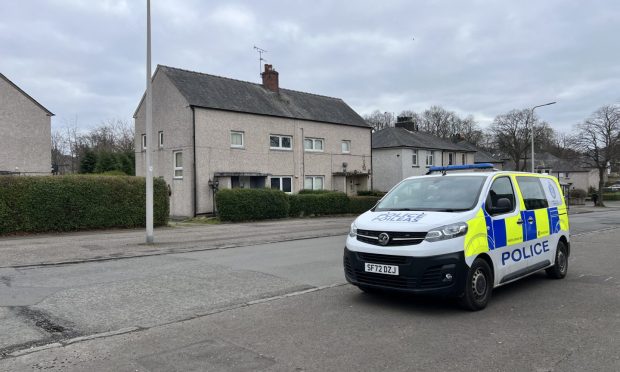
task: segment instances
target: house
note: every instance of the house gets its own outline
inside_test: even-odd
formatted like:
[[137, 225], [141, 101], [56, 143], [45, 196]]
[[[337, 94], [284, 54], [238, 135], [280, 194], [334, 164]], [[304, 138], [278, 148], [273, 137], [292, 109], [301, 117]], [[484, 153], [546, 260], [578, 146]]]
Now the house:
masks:
[[474, 155], [474, 159], [473, 163], [476, 164], [488, 163], [492, 164], [495, 168], [499, 170], [503, 170], [504, 165], [505, 161], [501, 159], [501, 157], [492, 154], [486, 151], [480, 149], [474, 145], [464, 140], [456, 143], [465, 148], [475, 151]]
[[38, 175], [51, 174], [51, 118], [54, 114], [21, 89], [4, 75], [0, 72], [0, 174], [13, 174]]
[[[598, 169], [587, 165], [582, 159], [563, 159], [546, 152], [535, 153], [535, 171], [538, 173], [544, 173], [552, 175], [558, 178], [559, 182], [564, 185], [570, 186], [570, 189], [581, 189], [587, 191], [590, 187], [598, 189], [599, 177], [599, 173]], [[511, 170], [517, 170], [513, 160], [506, 162], [506, 169]], [[531, 171], [531, 161], [528, 156], [525, 169]]]
[[[159, 65], [154, 74], [152, 82], [153, 106], [153, 175], [164, 179], [170, 187], [170, 208], [172, 216], [189, 216], [215, 212], [214, 190], [225, 188], [276, 188], [288, 193], [296, 193], [303, 189], [315, 189], [335, 190], [352, 194], [369, 188], [371, 183], [371, 128], [358, 114], [341, 99], [279, 88], [279, 73], [267, 64], [262, 74], [262, 84], [248, 82]], [[144, 175], [146, 143], [144, 95], [135, 113], [136, 175]]]
[[395, 127], [389, 127], [373, 133], [372, 138], [373, 188], [382, 191], [387, 191], [403, 179], [412, 176], [425, 175], [429, 167], [435, 165], [446, 165], [469, 164], [474, 162], [475, 151], [427, 133], [418, 131], [416, 124], [407, 117], [398, 117]]

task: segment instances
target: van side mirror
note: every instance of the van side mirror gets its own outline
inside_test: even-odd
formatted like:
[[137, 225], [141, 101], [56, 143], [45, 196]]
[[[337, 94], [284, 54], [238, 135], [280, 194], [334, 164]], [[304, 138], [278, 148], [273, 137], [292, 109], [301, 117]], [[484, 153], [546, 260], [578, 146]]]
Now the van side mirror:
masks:
[[492, 206], [491, 209], [492, 214], [501, 214], [509, 212], [513, 210], [513, 207], [511, 202], [510, 199], [506, 198], [499, 198], [496, 203], [496, 205]]

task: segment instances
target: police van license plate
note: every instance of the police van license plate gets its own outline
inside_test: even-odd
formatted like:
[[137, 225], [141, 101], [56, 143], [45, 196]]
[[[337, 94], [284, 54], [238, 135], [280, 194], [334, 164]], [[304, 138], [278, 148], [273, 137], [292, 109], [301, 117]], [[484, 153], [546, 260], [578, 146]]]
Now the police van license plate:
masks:
[[365, 272], [377, 273], [389, 275], [399, 275], [399, 268], [398, 266], [386, 265], [370, 263], [365, 263]]

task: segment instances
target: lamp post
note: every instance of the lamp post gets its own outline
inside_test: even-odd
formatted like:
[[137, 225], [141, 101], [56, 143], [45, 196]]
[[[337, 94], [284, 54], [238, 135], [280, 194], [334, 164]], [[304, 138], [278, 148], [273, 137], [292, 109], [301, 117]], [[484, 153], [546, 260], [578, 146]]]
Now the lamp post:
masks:
[[531, 145], [531, 172], [533, 173], [535, 172], [535, 168], [534, 153], [535, 155], [534, 146], [534, 111], [536, 108], [555, 104], [557, 102], [553, 102], [547, 103], [535, 106], [531, 109], [532, 122]]
[[150, 0], [147, 0], [147, 37], [146, 86], [146, 128], [146, 148], [145, 153], [146, 159], [146, 243], [151, 245], [154, 241], [153, 224], [153, 175], [152, 156], [153, 142], [151, 133], [152, 131], [152, 107], [151, 64], [151, 31], [150, 8]]

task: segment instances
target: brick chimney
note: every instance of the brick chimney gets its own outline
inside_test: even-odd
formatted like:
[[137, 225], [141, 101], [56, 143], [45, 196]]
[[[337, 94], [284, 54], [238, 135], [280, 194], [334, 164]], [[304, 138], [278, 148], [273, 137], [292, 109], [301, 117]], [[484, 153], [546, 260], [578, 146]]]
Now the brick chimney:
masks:
[[263, 85], [265, 88], [277, 93], [279, 92], [279, 84], [278, 71], [274, 70], [271, 64], [264, 64], [264, 72], [260, 74], [262, 75]]

